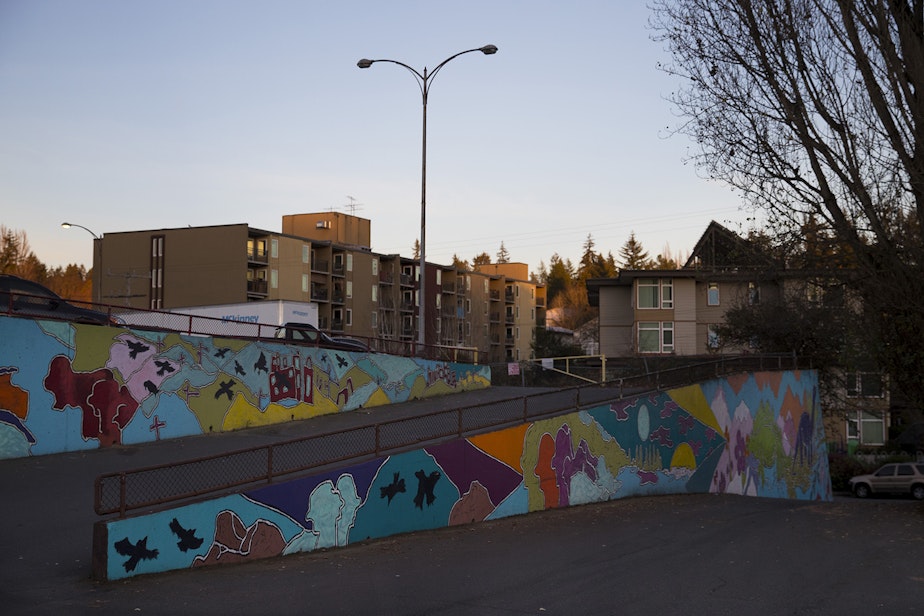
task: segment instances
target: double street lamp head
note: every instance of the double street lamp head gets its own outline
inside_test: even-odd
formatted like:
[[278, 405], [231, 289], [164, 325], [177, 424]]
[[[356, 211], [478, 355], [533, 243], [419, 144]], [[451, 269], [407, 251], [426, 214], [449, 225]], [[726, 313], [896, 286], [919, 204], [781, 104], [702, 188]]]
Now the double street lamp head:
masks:
[[[486, 55], [492, 55], [497, 53], [498, 49], [496, 45], [490, 44], [479, 48], [470, 50], [468, 51], [480, 51]], [[364, 58], [357, 62], [357, 66], [362, 69], [369, 68], [374, 63], [378, 61]]]

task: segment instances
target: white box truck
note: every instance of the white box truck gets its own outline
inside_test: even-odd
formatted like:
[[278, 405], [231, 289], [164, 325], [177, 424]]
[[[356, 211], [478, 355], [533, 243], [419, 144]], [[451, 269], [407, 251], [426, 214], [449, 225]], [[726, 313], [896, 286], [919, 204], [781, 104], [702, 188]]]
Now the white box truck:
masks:
[[119, 315], [126, 324], [180, 331], [196, 334], [254, 337], [274, 337], [275, 329], [289, 322], [307, 323], [317, 328], [318, 322], [318, 307], [316, 303], [281, 300], [273, 300], [228, 304], [174, 308], [167, 312], [130, 311]]

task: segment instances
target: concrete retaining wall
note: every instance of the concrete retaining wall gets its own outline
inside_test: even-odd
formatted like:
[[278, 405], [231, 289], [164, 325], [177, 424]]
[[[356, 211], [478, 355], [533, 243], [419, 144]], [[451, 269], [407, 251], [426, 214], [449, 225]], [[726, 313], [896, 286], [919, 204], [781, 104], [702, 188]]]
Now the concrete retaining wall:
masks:
[[440, 362], [372, 353], [366, 354], [281, 344], [274, 341], [228, 339], [0, 316], [0, 458], [13, 458], [144, 442], [277, 423], [490, 386], [490, 367]]
[[375, 460], [333, 471], [146, 515], [97, 523], [94, 532], [94, 574], [99, 578], [118, 579], [146, 573], [231, 563], [338, 546], [380, 537], [631, 496], [688, 493], [716, 493], [828, 501], [832, 497], [816, 372], [768, 372], [738, 375], [637, 398]]

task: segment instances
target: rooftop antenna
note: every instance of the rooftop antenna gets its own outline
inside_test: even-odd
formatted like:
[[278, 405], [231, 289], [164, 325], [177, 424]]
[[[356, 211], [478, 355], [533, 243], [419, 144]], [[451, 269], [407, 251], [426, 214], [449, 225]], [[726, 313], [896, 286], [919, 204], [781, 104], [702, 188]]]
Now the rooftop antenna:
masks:
[[349, 210], [351, 216], [355, 216], [356, 209], [362, 209], [362, 203], [357, 203], [355, 198], [351, 196], [347, 195], [347, 199], [349, 199], [349, 203], [343, 206]]

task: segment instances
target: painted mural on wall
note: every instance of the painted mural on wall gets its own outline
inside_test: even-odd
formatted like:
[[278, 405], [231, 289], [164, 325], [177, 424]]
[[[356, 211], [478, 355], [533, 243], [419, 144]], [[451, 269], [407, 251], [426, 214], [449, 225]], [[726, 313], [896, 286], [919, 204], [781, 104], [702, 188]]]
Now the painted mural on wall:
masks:
[[440, 362], [371, 353], [359, 353], [282, 344], [275, 341], [228, 339], [0, 316], [0, 459], [138, 443], [281, 422], [490, 386], [489, 367]]
[[340, 546], [367, 539], [632, 496], [687, 493], [721, 493], [830, 501], [832, 494], [815, 372], [777, 372], [741, 375], [641, 397], [370, 461], [358, 465], [144, 516], [98, 523], [106, 568], [96, 575], [116, 579], [149, 572], [231, 563]]

